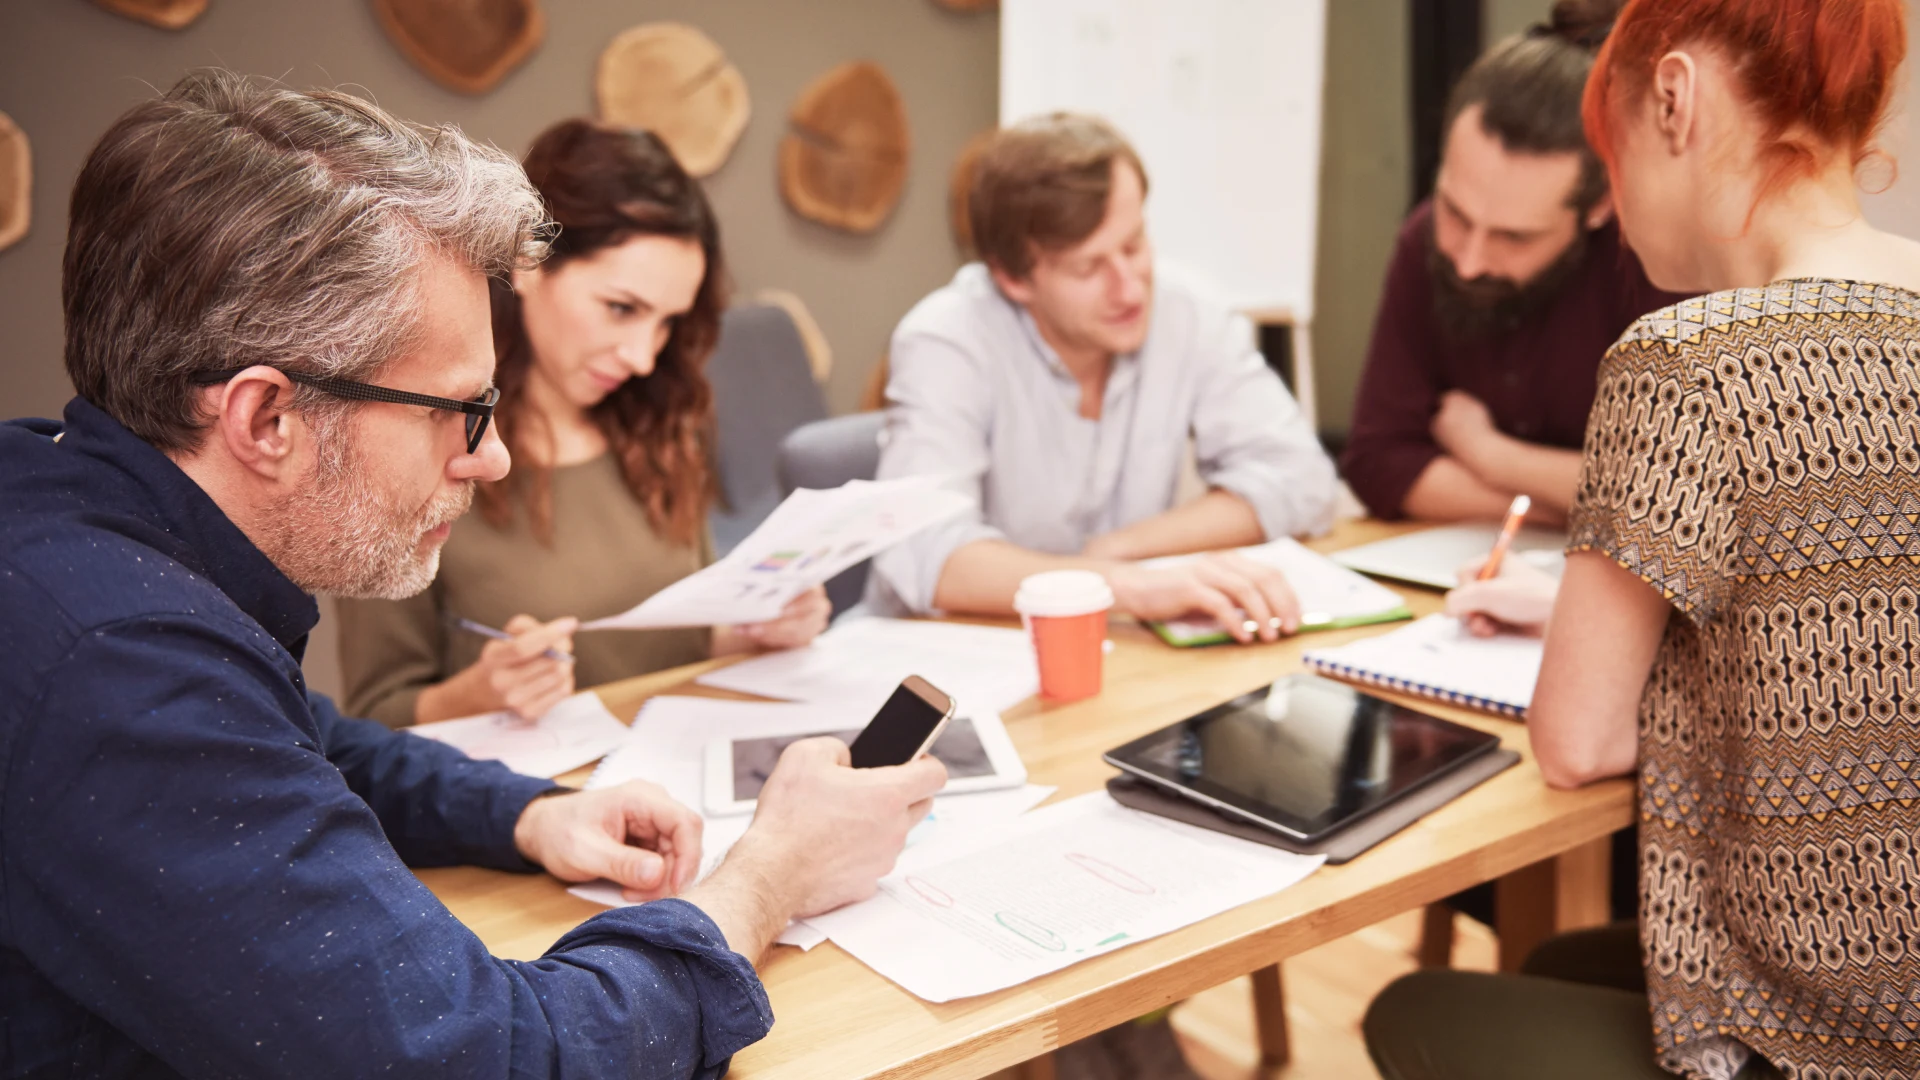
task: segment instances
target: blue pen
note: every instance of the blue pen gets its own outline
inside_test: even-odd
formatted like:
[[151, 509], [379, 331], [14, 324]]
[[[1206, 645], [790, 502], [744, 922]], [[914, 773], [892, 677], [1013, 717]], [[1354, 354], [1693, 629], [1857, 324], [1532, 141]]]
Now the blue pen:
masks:
[[[496, 640], [509, 641], [514, 640], [514, 635], [478, 622], [448, 613], [445, 618], [448, 624], [457, 628]], [[550, 659], [568, 661], [573, 659], [572, 655], [552, 648], [545, 649], [542, 655]]]

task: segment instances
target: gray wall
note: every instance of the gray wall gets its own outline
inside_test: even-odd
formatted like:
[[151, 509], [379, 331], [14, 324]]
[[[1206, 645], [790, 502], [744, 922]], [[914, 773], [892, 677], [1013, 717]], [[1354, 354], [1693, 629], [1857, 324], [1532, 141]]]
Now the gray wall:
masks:
[[[836, 411], [850, 408], [896, 321], [915, 300], [947, 278], [958, 263], [945, 220], [947, 169], [965, 138], [996, 121], [998, 68], [997, 16], [953, 14], [928, 0], [545, 0], [548, 36], [537, 52], [489, 94], [475, 98], [445, 90], [414, 69], [385, 37], [365, 0], [213, 0], [201, 20], [177, 34], [129, 21], [82, 0], [0, 0], [0, 107], [27, 131], [35, 156], [33, 233], [0, 255], [0, 417], [54, 414], [71, 392], [61, 366], [58, 279], [67, 193], [88, 148], [116, 115], [194, 67], [214, 65], [283, 78], [288, 84], [356, 87], [404, 118], [456, 122], [470, 134], [518, 154], [549, 122], [592, 109], [591, 76], [599, 51], [614, 34], [641, 21], [680, 20], [700, 26], [724, 48], [748, 80], [754, 115], [732, 157], [707, 183], [721, 219], [735, 280], [744, 292], [775, 286], [797, 292], [813, 310], [836, 354], [828, 395]], [[777, 192], [773, 163], [787, 108], [806, 83], [833, 65], [856, 57], [877, 60], [891, 72], [905, 100], [913, 141], [909, 183], [894, 216], [874, 235], [853, 237], [803, 221], [787, 211]]]
[[1547, 22], [1552, 5], [1548, 0], [1483, 0], [1483, 42], [1490, 45], [1513, 33], [1522, 31], [1537, 23]]
[[1408, 207], [1410, 193], [1409, 30], [1406, 0], [1332, 0], [1329, 4], [1319, 232], [1315, 274], [1316, 309], [1313, 338], [1319, 426], [1343, 432], [1349, 424], [1353, 398], [1393, 242]]
[[1868, 219], [1879, 227], [1920, 240], [1920, 79], [1914, 74], [1920, 63], [1920, 3], [1908, 0], [1908, 58], [1900, 102], [1885, 131], [1884, 144], [1888, 155], [1899, 168], [1890, 184], [1885, 162], [1870, 163], [1863, 171], [1867, 187], [1874, 193], [1867, 196], [1865, 208]]

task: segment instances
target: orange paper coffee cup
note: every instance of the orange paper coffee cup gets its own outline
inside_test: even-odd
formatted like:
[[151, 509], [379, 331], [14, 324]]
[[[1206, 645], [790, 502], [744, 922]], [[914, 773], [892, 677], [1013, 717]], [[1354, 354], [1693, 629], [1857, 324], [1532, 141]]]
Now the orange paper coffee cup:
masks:
[[1032, 575], [1023, 580], [1014, 601], [1029, 631], [1036, 653], [1042, 697], [1058, 701], [1075, 701], [1098, 694], [1101, 686], [1107, 615], [1113, 604], [1113, 593], [1104, 578], [1093, 571], [1065, 570]]

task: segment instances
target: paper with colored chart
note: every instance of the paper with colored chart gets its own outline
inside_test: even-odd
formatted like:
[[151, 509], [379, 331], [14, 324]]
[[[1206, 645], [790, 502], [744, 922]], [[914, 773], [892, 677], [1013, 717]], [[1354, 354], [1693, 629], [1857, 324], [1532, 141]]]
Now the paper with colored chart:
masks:
[[505, 711], [420, 725], [404, 729], [409, 734], [447, 743], [478, 759], [499, 761], [517, 773], [548, 779], [592, 762], [609, 753], [628, 737], [628, 729], [606, 707], [595, 693], [583, 691], [560, 701], [536, 721], [527, 721]]
[[1100, 791], [1029, 813], [996, 829], [957, 840], [908, 849], [874, 898], [807, 921], [875, 971], [929, 1002], [943, 1002], [1000, 990], [1181, 927], [1287, 888], [1320, 867], [1325, 857], [1299, 855], [1124, 808]]
[[704, 674], [696, 680], [705, 685], [771, 698], [840, 706], [848, 716], [870, 717], [907, 675], [919, 675], [956, 700], [962, 713], [976, 711], [1002, 712], [1039, 692], [1038, 670], [1028, 635], [1022, 630], [915, 620], [860, 618], [840, 621], [806, 647], [765, 654]]
[[797, 489], [726, 557], [658, 592], [625, 613], [584, 623], [581, 630], [682, 627], [757, 623], [777, 618], [789, 600], [918, 532], [964, 512], [972, 500], [943, 486], [945, 478], [934, 474], [880, 482], [857, 480], [832, 490]]

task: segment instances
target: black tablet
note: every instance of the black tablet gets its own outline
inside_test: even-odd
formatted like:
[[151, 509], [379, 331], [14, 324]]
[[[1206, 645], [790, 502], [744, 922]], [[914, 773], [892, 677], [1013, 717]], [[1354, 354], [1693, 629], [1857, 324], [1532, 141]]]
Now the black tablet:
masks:
[[1342, 683], [1302, 674], [1283, 680], [1105, 753], [1104, 760], [1126, 772], [1227, 813], [1304, 841], [1314, 841], [1380, 808], [1500, 745], [1496, 735], [1403, 708]]

